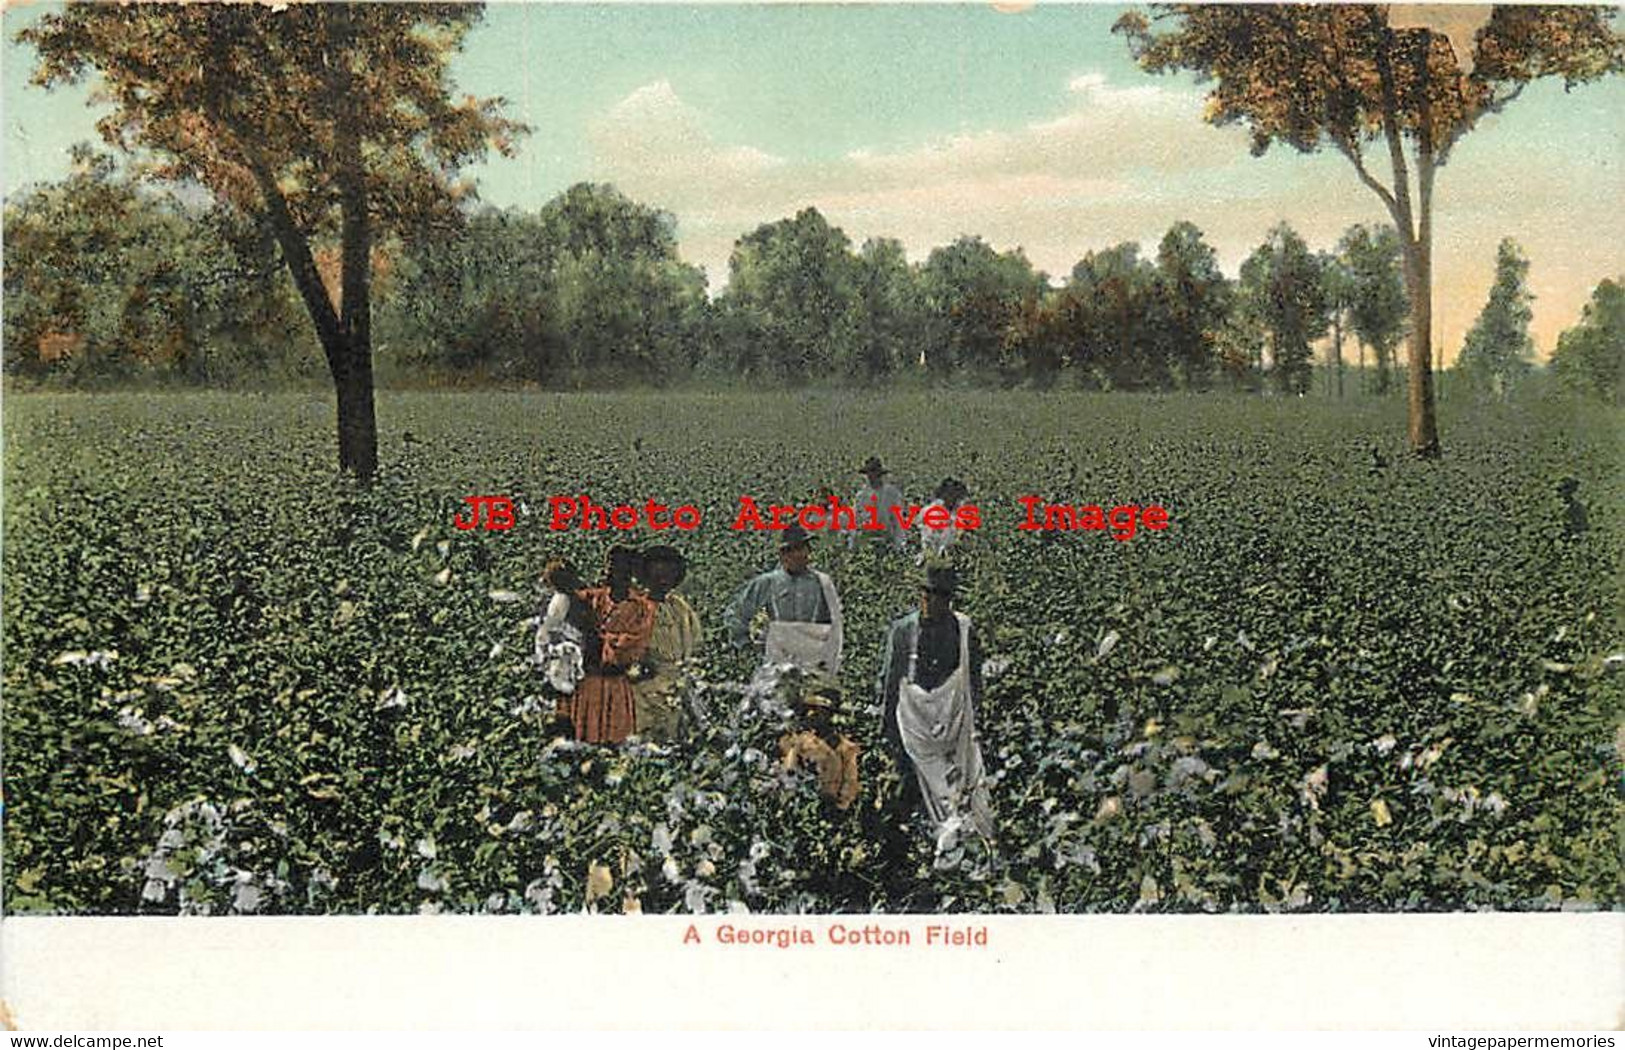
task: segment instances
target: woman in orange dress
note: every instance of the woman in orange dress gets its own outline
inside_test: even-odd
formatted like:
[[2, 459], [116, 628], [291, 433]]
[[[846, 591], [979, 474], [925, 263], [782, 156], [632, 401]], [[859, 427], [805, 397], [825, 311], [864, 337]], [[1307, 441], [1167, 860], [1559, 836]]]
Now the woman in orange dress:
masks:
[[583, 642], [584, 675], [572, 695], [561, 699], [558, 711], [572, 723], [577, 739], [590, 743], [620, 743], [633, 732], [635, 723], [634, 691], [626, 673], [643, 658], [653, 629], [656, 607], [644, 592], [631, 586], [631, 580], [640, 567], [638, 553], [632, 548], [617, 545], [609, 550], [603, 584], [577, 592], [591, 614], [593, 628]]

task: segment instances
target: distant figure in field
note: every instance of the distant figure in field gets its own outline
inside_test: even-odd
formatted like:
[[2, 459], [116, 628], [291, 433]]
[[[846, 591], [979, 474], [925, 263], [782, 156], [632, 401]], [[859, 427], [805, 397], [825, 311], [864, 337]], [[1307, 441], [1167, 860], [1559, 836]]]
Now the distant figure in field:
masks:
[[838, 677], [843, 644], [841, 604], [832, 578], [810, 567], [812, 535], [795, 523], [780, 533], [779, 566], [753, 578], [739, 591], [724, 616], [733, 644], [741, 649], [751, 644], [751, 623], [760, 611], [769, 618], [763, 642], [764, 663], [789, 664], [809, 673]]
[[[859, 470], [866, 480], [853, 497], [852, 504], [857, 509], [860, 528], [849, 531], [846, 538], [849, 547], [855, 546], [859, 540], [888, 540], [897, 551], [905, 550], [906, 538], [901, 522], [891, 508], [904, 506], [903, 494], [896, 485], [886, 480], [888, 473], [877, 456], [871, 455]], [[866, 530], [860, 527], [867, 521], [869, 513], [866, 508], [875, 507], [875, 517], [886, 526], [884, 530]]]
[[1570, 476], [1562, 478], [1558, 485], [1558, 494], [1563, 499], [1565, 506], [1564, 537], [1568, 539], [1577, 539], [1588, 531], [1589, 525], [1586, 504], [1577, 497], [1580, 482], [1576, 478]]
[[790, 771], [805, 769], [815, 776], [821, 794], [838, 810], [847, 811], [858, 796], [860, 788], [858, 761], [861, 749], [850, 737], [834, 728], [833, 715], [840, 696], [837, 689], [827, 687], [812, 691], [802, 702], [799, 714], [800, 727], [780, 738], [779, 747], [781, 767]]
[[591, 743], [620, 743], [635, 730], [635, 701], [628, 671], [643, 658], [651, 636], [655, 615], [655, 605], [644, 592], [633, 587], [632, 580], [641, 570], [641, 557], [633, 548], [617, 545], [608, 552], [604, 580], [599, 586], [583, 589], [579, 595], [592, 616], [591, 628], [583, 644], [585, 674], [573, 693], [560, 703], [560, 713], [571, 720], [577, 739]]
[[644, 549], [641, 579], [656, 609], [651, 635], [642, 665], [643, 675], [634, 685], [635, 721], [637, 735], [652, 741], [666, 742], [676, 738], [681, 710], [676, 692], [678, 676], [684, 664], [696, 655], [702, 635], [699, 617], [688, 601], [674, 591], [686, 575], [686, 560], [674, 547], [659, 545]]
[[959, 531], [952, 522], [941, 528], [933, 528], [925, 522], [926, 514], [932, 507], [942, 507], [951, 514], [970, 495], [962, 480], [950, 477], [945, 479], [936, 487], [934, 500], [922, 511], [919, 524], [921, 545], [920, 563], [929, 557], [943, 557], [959, 538]]
[[982, 695], [981, 649], [969, 616], [952, 609], [959, 578], [951, 567], [931, 566], [921, 577], [920, 608], [891, 623], [881, 664], [878, 699], [883, 713], [883, 736], [892, 749], [905, 783], [904, 805], [916, 796], [940, 835], [951, 821], [964, 821], [990, 841], [995, 832], [974, 716]]

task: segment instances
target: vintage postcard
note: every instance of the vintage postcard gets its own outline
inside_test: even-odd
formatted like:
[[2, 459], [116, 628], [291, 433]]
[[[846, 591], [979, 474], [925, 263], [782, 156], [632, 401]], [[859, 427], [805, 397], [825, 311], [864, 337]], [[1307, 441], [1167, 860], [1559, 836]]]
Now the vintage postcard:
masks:
[[[449, 1026], [795, 1026], [789, 988], [842, 991], [861, 1013], [818, 1024], [1606, 1028], [1620, 1021], [1625, 359], [1625, 39], [1616, 7], [1459, 5], [39, 3], [4, 10], [3, 999], [21, 1027], [382, 1027], [434, 987]], [[521, 988], [562, 967], [583, 983], [535, 1013]], [[993, 993], [944, 1015], [933, 972]], [[354, 972], [378, 975], [371, 1007], [326, 992]]]

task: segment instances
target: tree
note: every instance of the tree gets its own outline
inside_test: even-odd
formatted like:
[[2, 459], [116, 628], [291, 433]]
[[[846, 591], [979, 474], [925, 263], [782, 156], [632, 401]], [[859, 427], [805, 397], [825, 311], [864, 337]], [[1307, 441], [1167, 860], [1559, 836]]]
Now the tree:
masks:
[[691, 366], [697, 356], [692, 333], [706, 300], [703, 271], [682, 261], [678, 255], [675, 216], [635, 201], [608, 185], [579, 183], [547, 203], [538, 215], [544, 250], [551, 262], [545, 284], [549, 334], [558, 348], [554, 356], [568, 362], [576, 380], [588, 375], [658, 381]]
[[473, 213], [452, 232], [433, 230], [407, 235], [401, 255], [397, 293], [378, 304], [377, 332], [381, 341], [417, 363], [463, 375], [544, 380], [554, 375], [554, 347], [547, 339], [545, 326], [551, 315], [547, 300], [554, 258], [542, 224], [534, 213], [486, 208]]
[[1171, 386], [1166, 342], [1157, 337], [1153, 324], [1153, 303], [1157, 293], [1157, 271], [1153, 264], [1140, 257], [1138, 244], [1126, 242], [1098, 252], [1089, 252], [1074, 266], [1065, 292], [1070, 303], [1071, 364], [1116, 389], [1129, 390]]
[[1616, 405], [1625, 399], [1625, 283], [1606, 278], [1597, 286], [1583, 311], [1580, 323], [1561, 334], [1551, 361], [1552, 370], [1564, 384], [1591, 396], [1597, 396]]
[[1270, 354], [1270, 372], [1282, 394], [1306, 394], [1311, 384], [1310, 344], [1324, 334], [1330, 320], [1320, 261], [1285, 222], [1272, 230], [1268, 239], [1241, 265], [1240, 282], [1244, 310], [1254, 316], [1267, 338]]
[[1317, 258], [1326, 308], [1332, 331], [1329, 392], [1341, 400], [1345, 393], [1345, 370], [1344, 345], [1345, 321], [1351, 307], [1354, 288], [1353, 277], [1340, 255], [1322, 251]]
[[[506, 153], [522, 127], [499, 116], [501, 100], [453, 99], [447, 63], [482, 12], [473, 4], [296, 4], [279, 11], [260, 5], [70, 3], [62, 13], [46, 15], [18, 35], [40, 53], [33, 82], [48, 87], [99, 72], [114, 109], [98, 126], [109, 144], [155, 155], [157, 177], [198, 182], [223, 203], [257, 217], [271, 228], [320, 341], [336, 390], [340, 468], [368, 480], [377, 469], [371, 331], [371, 248], [379, 232], [456, 221], [455, 202], [470, 191], [453, 173], [494, 146]], [[338, 288], [325, 285], [312, 246], [335, 232], [340, 244]]]
[[874, 380], [918, 364], [923, 347], [921, 337], [924, 319], [923, 304], [917, 274], [908, 263], [902, 243], [892, 238], [871, 238], [864, 243], [857, 257], [856, 283], [859, 302], [859, 341], [857, 374], [866, 379]]
[[[1440, 454], [1432, 386], [1431, 313], [1433, 203], [1436, 176], [1457, 142], [1487, 114], [1500, 111], [1535, 78], [1561, 75], [1567, 87], [1625, 69], [1625, 41], [1611, 29], [1612, 9], [1604, 7], [1499, 5], [1476, 35], [1469, 63], [1458, 62], [1452, 39], [1425, 26], [1395, 25], [1385, 5], [1163, 5], [1156, 19], [1173, 25], [1161, 31], [1140, 11], [1123, 15], [1113, 30], [1126, 36], [1141, 67], [1152, 72], [1190, 70], [1213, 83], [1206, 119], [1217, 124], [1246, 124], [1257, 156], [1279, 141], [1305, 153], [1329, 145], [1348, 159], [1360, 180], [1384, 203], [1399, 236], [1411, 313], [1409, 367], [1409, 443], [1416, 454], [1429, 458]], [[1366, 149], [1381, 145], [1391, 176], [1385, 184], [1367, 161]]]
[[1048, 285], [1045, 276], [1034, 269], [1021, 249], [1000, 253], [977, 236], [962, 236], [951, 244], [933, 249], [922, 266], [920, 280], [931, 318], [927, 350], [927, 366], [939, 374], [953, 368], [986, 374], [1009, 370], [1017, 363], [1009, 356], [1012, 347], [1006, 336], [1008, 326], [1016, 319], [1027, 297], [1042, 295]]
[[730, 281], [721, 301], [732, 358], [741, 372], [802, 382], [849, 370], [857, 348], [857, 268], [846, 233], [828, 223], [817, 209], [808, 207], [792, 217], [763, 225], [738, 240], [730, 258]]
[[7, 372], [62, 375], [73, 381], [144, 374], [200, 383], [236, 379], [245, 368], [263, 368], [282, 356], [297, 310], [273, 249], [229, 212], [185, 206], [174, 194], [155, 192], [119, 170], [113, 158], [81, 143], [72, 148], [73, 169], [61, 182], [36, 186], [5, 202], [5, 351]]
[[1163, 357], [1181, 372], [1185, 386], [1203, 390], [1210, 386], [1217, 356], [1216, 341], [1231, 308], [1232, 287], [1219, 268], [1215, 250], [1204, 241], [1201, 230], [1188, 221], [1177, 222], [1167, 231], [1158, 247], [1155, 302], [1159, 335], [1165, 347]]
[[1362, 373], [1364, 346], [1372, 349], [1376, 367], [1376, 393], [1386, 395], [1391, 388], [1393, 354], [1405, 332], [1409, 310], [1402, 270], [1398, 237], [1392, 228], [1357, 225], [1348, 229], [1339, 241], [1338, 256], [1346, 281], [1343, 291], [1350, 325], [1362, 348]]
[[1533, 314], [1529, 304], [1534, 299], [1526, 284], [1529, 264], [1516, 243], [1508, 237], [1498, 247], [1495, 277], [1485, 306], [1467, 334], [1456, 366], [1474, 387], [1503, 397], [1533, 369], [1533, 348], [1529, 327]]

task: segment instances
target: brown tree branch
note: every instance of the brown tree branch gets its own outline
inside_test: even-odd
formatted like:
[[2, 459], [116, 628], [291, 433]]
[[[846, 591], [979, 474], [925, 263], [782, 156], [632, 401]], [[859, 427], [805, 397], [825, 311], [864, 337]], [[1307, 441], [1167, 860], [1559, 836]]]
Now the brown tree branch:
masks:
[[1384, 11], [1374, 7], [1368, 12], [1369, 24], [1374, 36], [1374, 53], [1381, 86], [1383, 131], [1388, 147], [1394, 175], [1394, 189], [1396, 220], [1403, 238], [1414, 244], [1417, 237], [1411, 204], [1409, 167], [1405, 157], [1399, 122], [1399, 102], [1389, 49], [1393, 34], [1386, 23]]

